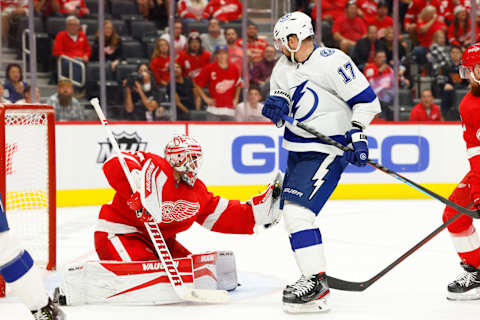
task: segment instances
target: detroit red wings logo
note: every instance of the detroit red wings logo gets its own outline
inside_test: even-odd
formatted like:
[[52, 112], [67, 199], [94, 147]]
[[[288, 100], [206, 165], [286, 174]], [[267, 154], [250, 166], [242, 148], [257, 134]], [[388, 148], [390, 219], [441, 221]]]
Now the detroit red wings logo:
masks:
[[162, 223], [170, 223], [175, 221], [179, 222], [190, 218], [197, 214], [200, 208], [200, 204], [197, 202], [190, 202], [183, 200], [178, 200], [174, 202], [170, 201], [162, 202]]

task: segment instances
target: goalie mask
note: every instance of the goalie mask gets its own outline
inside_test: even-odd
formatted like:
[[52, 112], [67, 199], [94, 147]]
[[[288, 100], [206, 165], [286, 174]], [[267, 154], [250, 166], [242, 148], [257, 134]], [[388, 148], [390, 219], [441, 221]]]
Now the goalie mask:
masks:
[[183, 181], [185, 181], [188, 185], [193, 186], [196, 180], [202, 157], [202, 150], [200, 144], [194, 139], [185, 135], [176, 135], [167, 144], [165, 148], [165, 159], [168, 161], [175, 171], [179, 172]]
[[474, 81], [480, 85], [480, 79], [476, 79], [474, 72], [475, 66], [480, 65], [480, 43], [476, 43], [467, 48], [462, 55], [461, 64], [459, 68], [459, 74], [462, 79], [469, 79], [469, 76]]

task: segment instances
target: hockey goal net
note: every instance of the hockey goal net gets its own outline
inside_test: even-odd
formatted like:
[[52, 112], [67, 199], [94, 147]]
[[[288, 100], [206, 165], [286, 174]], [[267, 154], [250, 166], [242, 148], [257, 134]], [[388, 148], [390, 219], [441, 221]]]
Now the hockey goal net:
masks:
[[[36, 264], [50, 270], [55, 269], [56, 261], [56, 210], [55, 161], [55, 115], [53, 107], [43, 105], [0, 105], [0, 163], [0, 192], [10, 229], [21, 239], [21, 245], [27, 249], [34, 259]], [[0, 278], [0, 296], [5, 296], [5, 282]]]

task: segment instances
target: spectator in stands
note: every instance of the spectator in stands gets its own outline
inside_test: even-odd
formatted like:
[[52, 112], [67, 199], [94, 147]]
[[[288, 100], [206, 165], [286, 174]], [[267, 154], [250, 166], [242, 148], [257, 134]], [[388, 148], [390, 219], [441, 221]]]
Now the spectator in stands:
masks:
[[[91, 55], [91, 48], [84, 32], [80, 30], [80, 22], [78, 18], [74, 16], [68, 16], [66, 19], [66, 31], [61, 31], [57, 34], [54, 42], [52, 55], [58, 58], [65, 56], [75, 59], [84, 63], [88, 63]], [[81, 68], [75, 64], [73, 66], [73, 80], [81, 83], [80, 73], [81, 75]], [[62, 70], [68, 70], [68, 62], [62, 59]], [[71, 76], [69, 75], [63, 77], [69, 78]]]
[[57, 0], [60, 8], [59, 7], [60, 11], [63, 15], [74, 15], [80, 17], [87, 16], [91, 13], [90, 12], [86, 5], [84, 0]]
[[351, 0], [346, 4], [345, 11], [345, 15], [340, 17], [336, 18], [334, 23], [332, 27], [332, 31], [334, 40], [338, 43], [341, 50], [349, 54], [353, 48], [358, 40], [367, 34], [367, 27], [365, 23], [362, 18], [358, 16], [357, 11], [358, 8], [355, 2]]
[[391, 27], [393, 28], [393, 21], [392, 17], [388, 16], [388, 6], [386, 2], [382, 1], [381, 0], [378, 4], [378, 8], [376, 17], [371, 21], [371, 24], [375, 25], [377, 27], [378, 31], [377, 38], [381, 38], [385, 35], [386, 29], [386, 28]]
[[242, 4], [240, 0], [210, 0], [205, 8], [202, 16], [206, 19], [216, 18], [224, 23], [229, 22], [239, 22], [242, 18]]
[[182, 23], [187, 24], [191, 22], [208, 22], [202, 15], [208, 3], [208, 0], [179, 0], [177, 7], [177, 15], [182, 19]]
[[383, 50], [383, 43], [377, 38], [377, 34], [378, 28], [374, 25], [369, 25], [367, 29], [367, 36], [362, 38], [357, 41], [353, 50], [352, 57], [353, 61], [356, 63], [360, 70], [364, 70], [363, 69], [366, 63], [370, 63], [374, 61], [375, 52], [379, 50]]
[[[247, 54], [249, 62], [256, 63], [260, 61], [263, 57], [264, 52], [267, 45], [269, 45], [267, 41], [258, 37], [258, 29], [257, 25], [253, 23], [249, 23], [247, 27]], [[237, 40], [237, 46], [241, 48], [243, 47], [243, 39], [241, 38]]]
[[19, 17], [24, 16], [28, 14], [28, 0], [9, 0], [5, 1], [0, 1], [1, 14], [2, 18], [2, 38], [4, 42], [8, 41], [9, 32], [11, 24], [16, 23]]
[[0, 103], [3, 104], [12, 104], [12, 102], [4, 97], [4, 93], [5, 93], [4, 89], [3, 84], [0, 83]]
[[248, 100], [246, 104], [243, 102], [239, 103], [236, 108], [235, 117], [236, 121], [268, 121], [268, 119], [264, 117], [261, 113], [263, 107], [263, 103], [261, 103], [262, 96], [259, 88], [254, 85], [250, 85], [248, 92]]
[[137, 74], [134, 76], [132, 75], [127, 79], [122, 82], [125, 89], [125, 102], [126, 120], [146, 121], [144, 120], [151, 121], [156, 120], [163, 116], [164, 108], [159, 106], [160, 94], [153, 78], [146, 64], [141, 64], [137, 69]]
[[386, 120], [393, 120], [393, 110], [391, 109], [393, 98], [393, 84], [394, 76], [392, 68], [388, 65], [385, 51], [381, 50], [375, 52], [374, 62], [365, 64], [364, 73], [372, 88], [379, 98], [382, 109], [382, 114]]
[[[385, 33], [384, 37], [380, 39], [382, 46], [385, 51], [387, 55], [387, 60], [390, 65], [393, 66], [393, 42], [394, 38], [393, 29], [392, 27], [387, 27], [385, 31]], [[407, 44], [403, 41], [402, 40], [399, 44], [398, 49], [399, 61], [403, 61], [404, 60], [406, 56], [406, 52]]]
[[[215, 61], [211, 63], [201, 70], [200, 74], [194, 79], [194, 83], [200, 96], [207, 105], [207, 120], [214, 121], [222, 120], [231, 121], [235, 119], [235, 114], [234, 109], [238, 102], [239, 96], [241, 89], [241, 81], [239, 72], [237, 68], [228, 62], [228, 47], [225, 45], [218, 45], [215, 50]], [[208, 88], [209, 96], [202, 90], [208, 83]]]
[[434, 99], [431, 90], [426, 89], [421, 92], [420, 102], [411, 110], [410, 115], [410, 121], [443, 121], [439, 106], [433, 103]]
[[216, 46], [226, 44], [225, 38], [224, 37], [223, 30], [221, 29], [219, 20], [215, 18], [211, 18], [209, 22], [208, 27], [208, 34], [201, 34], [200, 36], [203, 45], [206, 51], [213, 52]]
[[198, 33], [194, 32], [190, 34], [188, 41], [187, 48], [185, 51], [181, 51], [177, 60], [178, 63], [183, 71], [183, 76], [186, 77], [195, 78], [203, 67], [210, 63], [211, 53], [205, 50], [202, 45], [202, 42]]
[[[118, 65], [123, 58], [122, 42], [120, 37], [116, 31], [113, 24], [111, 20], [105, 20], [104, 25], [104, 50], [105, 58], [107, 66], [106, 72], [107, 80], [113, 80], [115, 76], [116, 69]], [[91, 59], [93, 61], [99, 61], [99, 36], [98, 31], [93, 45], [93, 49]]]
[[[136, 0], [140, 8], [140, 12], [144, 14], [145, 17], [152, 21], [156, 24], [157, 29], [162, 30], [168, 26], [169, 9], [170, 1], [168, 0]], [[146, 2], [146, 6], [142, 3]]]
[[[335, 1], [322, 1], [322, 6], [321, 10], [322, 16], [322, 20], [326, 20], [330, 23], [334, 23], [332, 22], [339, 17], [343, 16], [345, 13], [345, 7], [347, 3], [348, 0], [337, 0]], [[312, 9], [312, 18], [315, 22], [316, 19], [317, 13], [317, 8], [316, 3]]]
[[367, 25], [367, 26], [373, 24], [376, 18], [378, 10], [378, 0], [358, 0], [357, 5], [359, 10], [357, 11], [359, 16], [363, 18]]
[[156, 43], [151, 59], [150, 65], [150, 69], [152, 70], [156, 83], [161, 86], [165, 86], [169, 83], [170, 79], [169, 66], [170, 61], [169, 50], [169, 44], [167, 40], [159, 38]]
[[23, 75], [21, 67], [19, 64], [14, 63], [7, 65], [5, 78], [4, 85], [4, 97], [13, 103], [17, 102], [18, 100], [23, 99], [24, 95], [24, 89], [27, 85], [27, 82], [23, 81]]
[[[174, 46], [177, 58], [179, 53], [179, 52], [185, 49], [186, 47], [187, 42], [187, 38], [182, 34], [182, 22], [178, 19], [176, 19], [174, 25], [174, 40], [175, 38], [174, 45]], [[170, 44], [170, 36], [168, 32], [165, 32], [161, 37], [161, 38], [167, 40]]]
[[59, 15], [60, 9], [59, 3], [55, 0], [34, 0], [34, 8], [35, 12], [38, 16], [47, 17], [51, 16], [52, 15]]
[[177, 120], [191, 120], [190, 116], [189, 114], [191, 110], [200, 110], [201, 106], [201, 99], [195, 87], [191, 78], [182, 76], [184, 72], [182, 69], [181, 65], [175, 62], [176, 93]]
[[31, 93], [31, 87], [30, 85], [26, 85], [24, 89], [24, 98], [21, 99], [16, 101], [15, 104], [26, 104], [39, 103], [40, 99], [39, 87], [35, 88], [35, 102], [32, 98]]
[[441, 74], [441, 69], [445, 67], [450, 61], [448, 49], [446, 45], [446, 38], [445, 34], [442, 30], [438, 30], [433, 37], [433, 42], [429, 49], [428, 57], [432, 64], [432, 69], [434, 77]]
[[242, 75], [243, 69], [243, 50], [237, 44], [238, 34], [235, 28], [231, 27], [227, 27], [225, 31], [225, 35], [226, 43], [228, 47], [229, 63], [237, 67], [240, 72], [240, 75]]
[[460, 46], [463, 50], [472, 42], [471, 37], [470, 18], [467, 14], [467, 10], [461, 5], [457, 5], [454, 10], [454, 20], [450, 25], [448, 29], [448, 38], [450, 45]]
[[410, 33], [412, 39], [416, 39], [417, 24], [419, 16], [422, 11], [427, 5], [431, 5], [437, 8], [441, 6], [440, 0], [411, 0], [406, 14], [404, 18], [404, 28], [405, 32]]
[[251, 81], [259, 87], [263, 87], [267, 81], [269, 81], [273, 68], [276, 62], [276, 52], [275, 48], [271, 45], [267, 45], [265, 49], [264, 58], [255, 64], [252, 70], [252, 74]]
[[69, 79], [62, 79], [58, 81], [57, 92], [49, 97], [46, 104], [53, 106], [55, 108], [56, 120], [59, 121], [85, 120], [84, 110], [77, 99], [73, 95], [74, 91], [72, 81]]

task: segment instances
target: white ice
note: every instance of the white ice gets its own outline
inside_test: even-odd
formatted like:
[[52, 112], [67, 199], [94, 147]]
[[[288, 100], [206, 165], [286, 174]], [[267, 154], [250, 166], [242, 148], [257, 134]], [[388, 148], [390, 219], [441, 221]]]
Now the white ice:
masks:
[[[211, 233], [196, 225], [177, 238], [193, 252], [230, 249], [235, 252], [241, 287], [233, 294], [231, 303], [223, 305], [204, 305], [188, 303], [171, 305], [140, 307], [95, 305], [72, 307], [64, 307], [68, 320], [99, 320], [220, 319], [306, 319], [397, 319], [408, 320], [419, 319], [452, 319], [459, 320], [480, 319], [480, 301], [458, 302], [446, 301], [446, 285], [462, 272], [446, 229], [419, 250], [363, 292], [344, 292], [332, 290], [329, 302], [331, 309], [328, 313], [296, 315], [285, 314], [281, 309], [281, 292], [285, 284], [296, 281], [299, 275], [282, 223], [274, 228], [253, 236], [240, 236]], [[347, 280], [358, 281], [368, 280], [442, 223], [443, 204], [433, 200], [386, 200], [338, 201], [328, 203], [317, 219], [317, 223], [322, 233], [327, 259], [327, 272], [333, 276]], [[58, 269], [66, 264], [94, 258], [92, 234], [98, 207], [59, 208], [58, 219]], [[15, 314], [20, 305], [10, 298], [0, 303], [0, 320], [20, 319]], [[49, 288], [56, 276], [49, 275]]]

